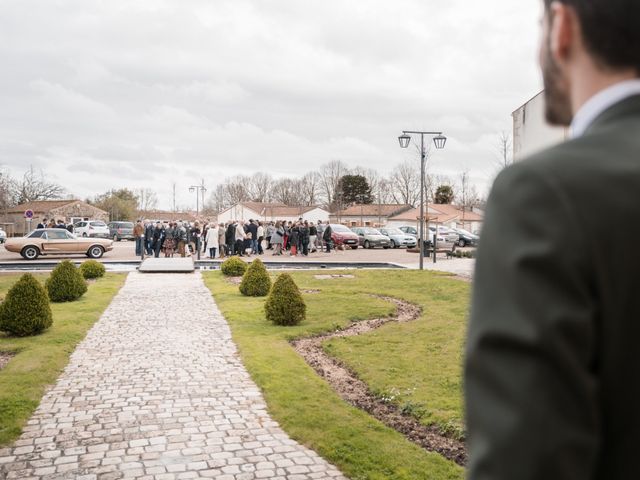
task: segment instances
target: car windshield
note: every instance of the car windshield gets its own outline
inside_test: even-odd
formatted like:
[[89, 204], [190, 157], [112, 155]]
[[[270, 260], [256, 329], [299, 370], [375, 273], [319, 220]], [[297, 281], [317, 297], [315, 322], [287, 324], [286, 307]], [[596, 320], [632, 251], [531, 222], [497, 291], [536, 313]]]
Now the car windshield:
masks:
[[131, 222], [123, 222], [118, 226], [121, 228], [133, 228], [134, 226], [135, 225]]
[[106, 227], [106, 224], [104, 222], [98, 221], [94, 221], [96, 222], [91, 222], [90, 225], [96, 227], [94, 226], [101, 227]]
[[363, 229], [365, 234], [374, 235], [380, 235], [380, 233], [377, 229], [371, 228], [367, 228]]
[[466, 235], [473, 236], [474, 234], [464, 229], [457, 229], [456, 231], [461, 234]]
[[385, 229], [381, 230], [381, 232], [387, 235], [403, 235], [404, 233], [398, 229], [394, 228], [390, 229]]
[[341, 225], [331, 225], [332, 230], [336, 232], [349, 233], [353, 233], [352, 231], [345, 226]]

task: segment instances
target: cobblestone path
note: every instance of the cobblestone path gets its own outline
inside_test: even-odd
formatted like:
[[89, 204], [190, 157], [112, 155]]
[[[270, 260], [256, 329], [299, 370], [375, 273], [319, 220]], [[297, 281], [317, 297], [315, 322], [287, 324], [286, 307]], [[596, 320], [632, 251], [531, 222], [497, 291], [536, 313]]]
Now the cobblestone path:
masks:
[[167, 479], [214, 478], [221, 480], [282, 479], [290, 480], [344, 478], [336, 468], [328, 464], [315, 453], [291, 440], [268, 415], [263, 398], [240, 361], [227, 324], [217, 308], [199, 273], [182, 275], [131, 273], [123, 288], [72, 356], [70, 363], [56, 384], [46, 395], [18, 441], [10, 448], [0, 449], [0, 478], [69, 479], [114, 479], [118, 478]]

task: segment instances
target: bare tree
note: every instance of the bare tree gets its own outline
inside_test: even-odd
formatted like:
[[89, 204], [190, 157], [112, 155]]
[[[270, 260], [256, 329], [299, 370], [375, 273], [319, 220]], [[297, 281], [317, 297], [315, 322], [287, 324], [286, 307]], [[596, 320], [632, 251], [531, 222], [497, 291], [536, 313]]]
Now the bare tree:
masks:
[[205, 203], [204, 207], [205, 211], [216, 213], [219, 213], [230, 207], [232, 205], [227, 201], [226, 188], [226, 184], [218, 184], [211, 192], [209, 197]]
[[317, 205], [320, 201], [321, 177], [318, 172], [312, 171], [304, 175], [299, 181], [299, 185], [302, 195], [302, 203], [299, 205], [310, 206]]
[[250, 190], [251, 188], [251, 180], [248, 176], [238, 175], [229, 179], [225, 180], [225, 201], [230, 205], [235, 205], [235, 204], [251, 200]]
[[395, 203], [412, 205], [416, 206], [420, 198], [420, 165], [416, 162], [408, 160], [397, 165], [393, 170], [389, 179], [391, 191], [391, 195]]
[[373, 192], [376, 198], [374, 203], [385, 204], [397, 203], [394, 198], [393, 193], [393, 186], [392, 182], [390, 178], [385, 178], [381, 177], [377, 183], [377, 188]]
[[65, 193], [65, 189], [61, 186], [55, 183], [48, 181], [41, 170], [37, 172], [31, 167], [26, 171], [21, 180], [14, 181], [12, 186], [14, 202], [18, 204], [34, 201], [43, 200], [60, 199]]
[[336, 200], [336, 194], [340, 178], [350, 172], [348, 168], [341, 160], [335, 160], [321, 166], [319, 173], [320, 177], [320, 183], [326, 205], [331, 209], [334, 205]]
[[7, 208], [13, 205], [12, 191], [12, 187], [13, 181], [10, 175], [6, 172], [0, 170], [0, 211], [6, 212]]
[[477, 190], [476, 186], [470, 182], [469, 175], [469, 171], [465, 170], [460, 174], [459, 181], [457, 198], [459, 199], [459, 205], [465, 210], [470, 210], [477, 206], [480, 201], [480, 197]]
[[301, 190], [301, 183], [299, 179], [283, 178], [275, 181], [272, 190], [273, 200], [290, 206], [298, 206], [303, 205], [305, 199], [304, 194]]
[[261, 172], [257, 172], [250, 177], [249, 184], [249, 194], [252, 201], [257, 202], [269, 202], [271, 190], [273, 183], [273, 179], [269, 174]]
[[498, 139], [497, 148], [498, 153], [497, 164], [500, 169], [506, 168], [508, 166], [513, 163], [512, 140], [510, 134], [504, 131], [500, 133], [500, 135]]
[[156, 192], [150, 189], [143, 188], [139, 190], [138, 196], [139, 204], [139, 210], [143, 212], [154, 210], [157, 208], [158, 201]]

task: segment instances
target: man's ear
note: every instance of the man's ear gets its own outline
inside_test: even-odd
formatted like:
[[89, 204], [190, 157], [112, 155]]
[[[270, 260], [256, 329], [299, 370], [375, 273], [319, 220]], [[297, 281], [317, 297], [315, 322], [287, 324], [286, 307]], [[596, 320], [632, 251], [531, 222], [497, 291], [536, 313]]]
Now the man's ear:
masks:
[[549, 35], [550, 53], [557, 64], [565, 64], [571, 57], [577, 40], [579, 35], [579, 26], [577, 16], [574, 8], [558, 1], [551, 3], [549, 10], [550, 25], [549, 30]]

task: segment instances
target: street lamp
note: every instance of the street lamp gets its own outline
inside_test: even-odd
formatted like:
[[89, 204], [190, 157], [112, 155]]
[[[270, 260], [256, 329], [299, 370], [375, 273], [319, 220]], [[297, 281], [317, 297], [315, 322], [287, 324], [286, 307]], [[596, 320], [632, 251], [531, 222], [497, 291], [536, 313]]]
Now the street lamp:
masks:
[[[447, 139], [441, 132], [406, 131], [403, 131], [402, 135], [398, 137], [401, 148], [408, 148], [411, 141], [411, 135], [420, 135], [421, 141], [420, 147], [421, 159], [420, 206], [420, 237], [419, 241], [420, 245], [420, 253], [419, 266], [420, 270], [424, 270], [424, 263], [423, 259], [424, 253], [424, 191], [425, 165], [424, 135], [434, 136], [433, 140], [436, 149], [444, 149]], [[436, 262], [435, 241], [433, 247], [434, 253], [433, 261]]]
[[199, 214], [199, 198], [201, 193], [202, 193], [203, 199], [203, 205], [204, 203], [204, 194], [207, 190], [204, 185], [204, 180], [203, 178], [200, 185], [193, 185], [189, 187], [189, 192], [194, 193], [192, 192], [196, 192], [196, 219], [198, 218]]

